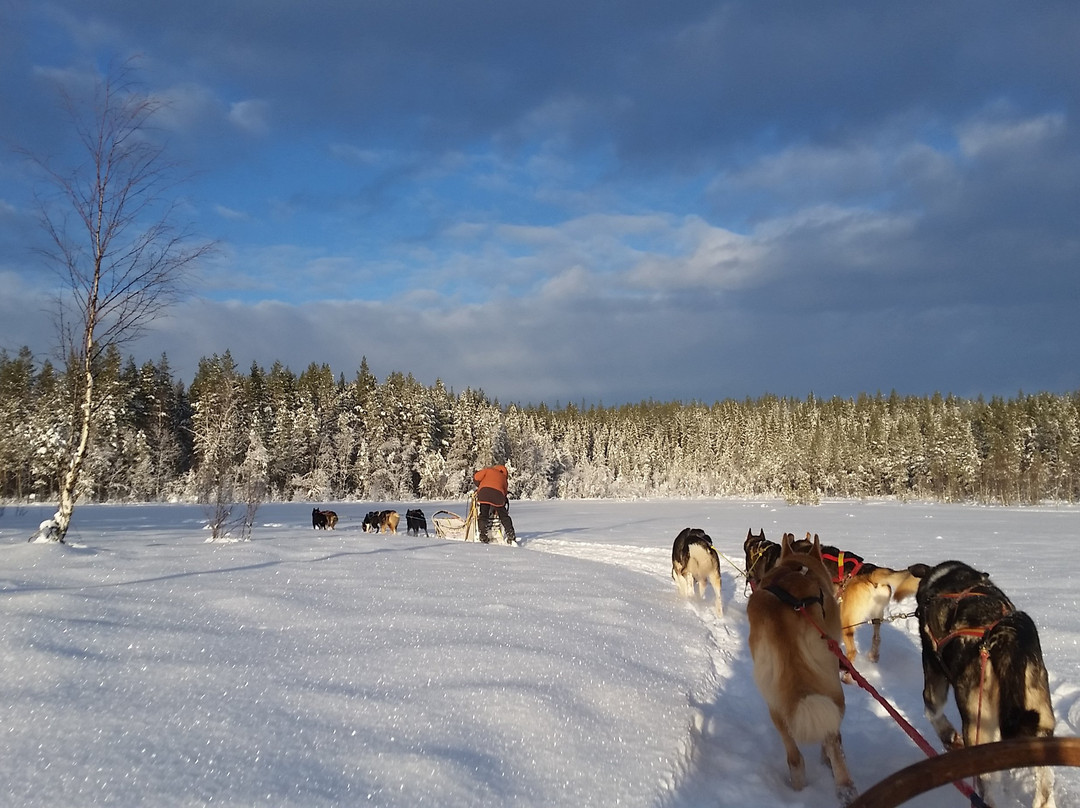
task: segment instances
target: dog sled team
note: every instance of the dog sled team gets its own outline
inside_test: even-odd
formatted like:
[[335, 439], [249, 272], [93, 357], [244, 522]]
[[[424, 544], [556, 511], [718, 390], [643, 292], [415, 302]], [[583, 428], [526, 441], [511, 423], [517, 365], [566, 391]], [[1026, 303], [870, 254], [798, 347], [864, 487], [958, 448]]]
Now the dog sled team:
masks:
[[[821, 744], [822, 760], [830, 767], [840, 804], [848, 805], [858, 794], [846, 763], [840, 734], [845, 707], [844, 683], [853, 683], [856, 627], [870, 623], [874, 630], [866, 661], [879, 661], [881, 627], [889, 603], [914, 597], [919, 628], [924, 685], [922, 696], [926, 715], [946, 750], [1017, 738], [1050, 738], [1056, 725], [1037, 630], [1031, 618], [1016, 607], [985, 573], [954, 559], [933, 566], [917, 562], [899, 570], [871, 563], [859, 555], [822, 543], [816, 534], [799, 539], [787, 532], [775, 543], [750, 530], [744, 542], [745, 576], [750, 592], [746, 605], [753, 676], [783, 745], [792, 789], [801, 790], [807, 781], [800, 744]], [[672, 576], [681, 595], [706, 597], [707, 586], [712, 588], [715, 615], [722, 616], [720, 557], [710, 536], [699, 528], [686, 528], [676, 536], [672, 550]], [[1055, 808], [1051, 768], [1036, 767], [1033, 808]], [[950, 687], [962, 722], [959, 732], [944, 714]], [[979, 797], [988, 805], [989, 778], [981, 775], [975, 782]]]
[[[464, 519], [447, 511], [439, 511], [433, 518], [437, 536], [448, 538], [478, 539], [481, 543], [490, 543], [495, 537], [508, 544], [516, 544], [516, 533], [509, 511], [508, 482], [509, 474], [506, 465], [497, 464], [476, 471], [472, 477], [477, 489], [470, 498], [469, 515]], [[401, 515], [394, 509], [367, 512], [362, 523], [362, 531], [367, 532], [397, 534]], [[429, 536], [426, 516], [420, 508], [406, 510], [407, 535], [418, 536], [423, 529], [425, 536]], [[333, 511], [316, 508], [312, 509], [312, 528], [318, 530], [335, 529], [339, 516]]]
[[[397, 533], [397, 529], [400, 523], [400, 516], [395, 510], [369, 511], [362, 522], [362, 528], [363, 532], [388, 533]], [[318, 508], [312, 508], [312, 529], [332, 530], [336, 528], [339, 520], [337, 513], [331, 510], [322, 510]], [[422, 529], [429, 536], [426, 519], [422, 509], [408, 509], [406, 513], [407, 534], [417, 536]]]

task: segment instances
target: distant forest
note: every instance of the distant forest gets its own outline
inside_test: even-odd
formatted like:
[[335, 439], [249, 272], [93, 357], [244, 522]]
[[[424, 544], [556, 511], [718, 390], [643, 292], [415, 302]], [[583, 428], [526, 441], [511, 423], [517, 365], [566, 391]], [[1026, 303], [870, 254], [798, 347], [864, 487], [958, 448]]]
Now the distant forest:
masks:
[[[511, 497], [526, 499], [579, 498], [774, 496], [809, 504], [826, 497], [886, 497], [1009, 504], [1080, 500], [1080, 394], [1020, 393], [1016, 397], [969, 400], [948, 396], [861, 395], [854, 399], [765, 397], [709, 403], [647, 402], [615, 407], [501, 405], [473, 388], [454, 393], [438, 381], [429, 387], [400, 372], [377, 381], [364, 359], [354, 377], [335, 376], [329, 366], [312, 364], [298, 375], [280, 364], [240, 370], [228, 352], [202, 360], [189, 387], [175, 378], [166, 358], [138, 366], [115, 351], [106, 354], [98, 379], [93, 441], [82, 479], [82, 502], [202, 501], [257, 483], [264, 499], [274, 501], [398, 501], [466, 498], [474, 469], [498, 461], [511, 467]], [[16, 357], [0, 351], [0, 499], [9, 502], [55, 500], [72, 441], [77, 377], [24, 349]]]

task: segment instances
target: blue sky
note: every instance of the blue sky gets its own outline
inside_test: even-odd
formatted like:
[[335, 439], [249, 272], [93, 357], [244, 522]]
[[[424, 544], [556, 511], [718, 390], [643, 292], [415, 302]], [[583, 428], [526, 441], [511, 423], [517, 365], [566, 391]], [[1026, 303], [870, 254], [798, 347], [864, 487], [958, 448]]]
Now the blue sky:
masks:
[[[1080, 132], [1080, 4], [978, 3], [636, 2], [467, 0], [147, 3], [142, 0], [0, 0], [0, 134], [4, 141], [62, 157], [69, 132], [57, 110], [55, 87], [78, 88], [110, 63], [138, 54], [138, 79], [168, 106], [155, 120], [170, 150], [194, 175], [184, 189], [183, 220], [221, 247], [193, 281], [193, 293], [128, 351], [141, 363], [166, 353], [176, 374], [189, 382], [200, 357], [229, 350], [241, 367], [280, 361], [298, 372], [316, 361], [351, 379], [364, 356], [377, 377], [397, 370], [459, 390], [472, 386], [505, 403], [629, 402], [871, 393], [993, 395], [1080, 390]], [[0, 349], [28, 345], [43, 358], [56, 340], [46, 314], [55, 280], [31, 249], [40, 237], [33, 206], [34, 175], [9, 148], [0, 157]]]

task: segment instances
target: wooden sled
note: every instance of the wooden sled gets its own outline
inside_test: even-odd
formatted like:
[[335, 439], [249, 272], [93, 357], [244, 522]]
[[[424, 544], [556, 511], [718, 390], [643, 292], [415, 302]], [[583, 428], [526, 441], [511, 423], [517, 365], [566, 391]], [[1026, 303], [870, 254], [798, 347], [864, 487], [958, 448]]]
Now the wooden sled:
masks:
[[1020, 738], [957, 749], [916, 763], [889, 776], [862, 794], [850, 804], [847, 808], [894, 808], [921, 794], [944, 785], [978, 775], [1010, 769], [1037, 766], [1061, 766], [1080, 767], [1080, 738]]
[[[468, 516], [464, 519], [457, 514], [447, 510], [439, 510], [432, 518], [437, 537], [457, 540], [477, 542], [480, 540], [479, 522], [479, 507], [474, 494], [469, 497]], [[505, 535], [501, 524], [496, 521], [489, 529], [490, 539], [499, 542], [505, 541]]]
[[479, 541], [478, 520], [478, 508], [474, 494], [469, 501], [468, 517], [464, 518], [453, 512], [446, 510], [440, 510], [433, 515], [432, 520], [437, 536], [441, 538], [464, 541]]
[[467, 520], [457, 514], [447, 510], [439, 510], [432, 518], [436, 536], [444, 539], [465, 540], [466, 534]]

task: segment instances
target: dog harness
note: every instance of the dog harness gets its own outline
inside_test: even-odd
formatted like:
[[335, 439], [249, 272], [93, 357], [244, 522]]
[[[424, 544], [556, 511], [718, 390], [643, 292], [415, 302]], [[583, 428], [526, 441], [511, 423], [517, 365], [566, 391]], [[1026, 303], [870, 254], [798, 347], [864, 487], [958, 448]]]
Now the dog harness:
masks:
[[[1001, 618], [988, 624], [981, 626], [962, 627], [954, 630], [939, 639], [935, 637], [927, 625], [924, 630], [935, 652], [940, 655], [941, 649], [955, 638], [962, 637], [968, 637], [981, 639], [999, 623]], [[953, 609], [954, 614], [960, 600], [970, 597], [989, 597], [989, 593], [977, 591], [971, 588], [959, 592], [938, 594], [934, 599], [945, 599], [957, 601]], [[1001, 602], [1002, 618], [1015, 611], [1007, 603]]]
[[[823, 560], [832, 561], [837, 564], [837, 575], [832, 582], [835, 584], [841, 584], [848, 579], [857, 575], [863, 565], [861, 557], [853, 554], [849, 554], [842, 550], [835, 555], [823, 553]], [[846, 567], [851, 566], [851, 571], [847, 572]]]

